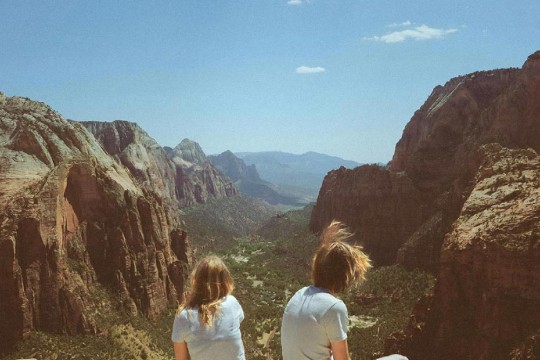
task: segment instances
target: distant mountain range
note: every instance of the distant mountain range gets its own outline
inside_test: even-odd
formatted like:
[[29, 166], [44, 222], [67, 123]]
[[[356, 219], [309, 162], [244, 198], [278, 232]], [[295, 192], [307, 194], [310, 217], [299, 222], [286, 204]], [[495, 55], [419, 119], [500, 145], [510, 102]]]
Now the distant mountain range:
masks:
[[352, 168], [362, 165], [354, 161], [346, 160], [341, 158], [313, 152], [309, 152], [299, 155], [290, 153], [275, 151], [270, 151], [266, 152], [239, 152], [234, 154], [242, 160], [249, 166], [254, 164], [261, 178], [273, 184], [276, 191], [283, 195], [303, 198], [310, 202], [316, 200], [320, 188], [325, 175], [330, 171], [341, 167]]
[[298, 207], [313, 201], [312, 197], [307, 197], [300, 193], [286, 193], [280, 192], [279, 187], [267, 181], [261, 179], [255, 165], [251, 165], [247, 166], [244, 161], [236, 156], [230, 151], [226, 151], [219, 155], [207, 156], [213, 165], [232, 180], [237, 188], [243, 193], [253, 197], [261, 199], [273, 205], [281, 205]]
[[282, 152], [247, 152], [235, 154], [230, 151], [226, 151], [221, 154], [207, 156], [213, 165], [232, 180], [237, 188], [243, 193], [264, 200], [273, 205], [281, 205], [297, 207], [306, 205], [316, 200], [323, 178], [329, 171], [344, 166], [351, 168], [358, 166], [358, 163], [327, 155], [311, 152], [300, 155]]

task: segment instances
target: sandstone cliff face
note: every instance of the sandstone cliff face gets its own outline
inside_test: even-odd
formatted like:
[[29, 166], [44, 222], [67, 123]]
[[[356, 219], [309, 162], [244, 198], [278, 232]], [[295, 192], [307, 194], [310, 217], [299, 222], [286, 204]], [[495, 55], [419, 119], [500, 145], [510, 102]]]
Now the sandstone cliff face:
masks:
[[338, 219], [351, 227], [355, 234], [355, 240], [363, 245], [377, 265], [387, 265], [395, 262], [397, 250], [403, 242], [402, 237], [410, 234], [421, 224], [425, 217], [422, 206], [422, 195], [415, 187], [409, 178], [404, 173], [393, 173], [379, 166], [373, 165], [364, 165], [352, 170], [343, 167], [332, 171], [326, 176], [320, 191], [318, 200], [313, 210], [310, 226], [316, 230], [320, 230], [320, 224], [327, 224], [334, 219]]
[[107, 287], [117, 295], [126, 310], [132, 313], [139, 312], [151, 317], [160, 314], [169, 305], [176, 304], [183, 288], [183, 267], [190, 257], [182, 231], [178, 228], [179, 219], [166, 208], [161, 197], [150, 191], [140, 188], [126, 170], [105, 153], [94, 137], [79, 124], [66, 121], [56, 112], [44, 104], [18, 97], [8, 98], [0, 93], [0, 319], [0, 349], [4, 350], [35, 329], [59, 333], [93, 333], [100, 330], [96, 320], [97, 306], [92, 296], [98, 285]]
[[[495, 142], [511, 148], [531, 148], [540, 151], [540, 51], [529, 57], [522, 69], [498, 70], [476, 73], [453, 79], [443, 86], [436, 87], [426, 102], [414, 115], [405, 129], [402, 137], [396, 146], [396, 150], [388, 171], [393, 174], [400, 174], [408, 178], [419, 195], [420, 204], [411, 207], [409, 211], [414, 212], [421, 208], [421, 222], [397, 231], [391, 242], [403, 244], [398, 254], [394, 245], [387, 258], [397, 258], [400, 263], [410, 267], [419, 267], [436, 271], [443, 237], [450, 229], [471, 189], [471, 182], [480, 162], [477, 150], [483, 144]], [[324, 183], [312, 215], [311, 230], [320, 231], [333, 218], [344, 220], [341, 215], [347, 212], [352, 203], [359, 202], [356, 208], [371, 207], [380, 201], [380, 196], [374, 195], [365, 196], [361, 199], [343, 199], [343, 188], [366, 187], [376, 189], [378, 179], [362, 178], [363, 184], [357, 184], [351, 176], [352, 182], [333, 182], [334, 186]], [[357, 214], [348, 218], [348, 224], [356, 229], [362, 227], [364, 232], [376, 235], [369, 241], [379, 244], [387, 240], [377, 235], [380, 231], [377, 227], [403, 223], [401, 215], [407, 211], [395, 212], [392, 202], [387, 209], [380, 209], [381, 217], [388, 219], [380, 224], [366, 224], [365, 215], [355, 210]]]
[[218, 171], [210, 164], [200, 146], [195, 142], [185, 139], [174, 149], [168, 153], [152, 138], [136, 124], [125, 121], [115, 121], [111, 123], [103, 122], [81, 122], [85, 127], [92, 132], [102, 145], [106, 152], [113, 156], [117, 161], [127, 167], [140, 184], [158, 193], [166, 199], [171, 201], [180, 207], [184, 207], [206, 202], [210, 198], [219, 198], [237, 195], [237, 191], [230, 180], [220, 175]]
[[464, 204], [459, 217], [445, 238], [441, 256], [441, 265], [434, 297], [429, 306], [429, 310], [423, 309], [424, 315], [416, 314], [407, 332], [407, 341], [402, 350], [415, 359], [431, 359], [435, 353], [439, 359], [508, 359], [511, 349], [540, 328], [540, 157], [532, 150], [510, 150], [496, 144], [483, 147], [483, 163], [476, 175], [474, 188]]
[[176, 173], [174, 164], [170, 161], [162, 147], [141, 128], [137, 124], [130, 122], [118, 120], [110, 123], [106, 122], [81, 122], [95, 137], [101, 144], [106, 152], [110, 155], [118, 162], [127, 167], [132, 175], [142, 185], [153, 190], [168, 199], [176, 199], [175, 177]]
[[198, 203], [205, 203], [211, 198], [223, 198], [237, 195], [238, 191], [230, 179], [220, 173], [206, 157], [199, 144], [188, 139], [183, 139], [168, 155], [171, 160], [176, 164], [178, 192], [185, 200], [180, 202], [180, 206], [189, 206]]

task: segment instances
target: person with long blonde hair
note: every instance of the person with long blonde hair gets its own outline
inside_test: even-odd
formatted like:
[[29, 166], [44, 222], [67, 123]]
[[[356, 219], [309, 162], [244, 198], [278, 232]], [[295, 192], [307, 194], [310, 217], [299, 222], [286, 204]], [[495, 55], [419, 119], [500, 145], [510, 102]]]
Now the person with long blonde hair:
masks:
[[313, 258], [312, 265], [312, 285], [300, 289], [289, 301], [284, 312], [281, 330], [282, 356], [284, 360], [300, 360], [304, 359], [319, 360], [327, 360], [332, 358], [336, 360], [350, 360], [347, 339], [348, 315], [346, 304], [335, 296], [348, 287], [365, 279], [365, 275], [371, 264], [369, 257], [363, 252], [361, 247], [348, 244], [344, 241], [353, 236], [341, 222], [333, 221], [323, 232], [321, 236], [321, 243]]
[[174, 320], [172, 336], [176, 360], [246, 360], [240, 330], [240, 324], [244, 318], [243, 309], [235, 297], [231, 294], [234, 288], [234, 281], [227, 267], [219, 257], [209, 256], [200, 261], [191, 274], [191, 287]]

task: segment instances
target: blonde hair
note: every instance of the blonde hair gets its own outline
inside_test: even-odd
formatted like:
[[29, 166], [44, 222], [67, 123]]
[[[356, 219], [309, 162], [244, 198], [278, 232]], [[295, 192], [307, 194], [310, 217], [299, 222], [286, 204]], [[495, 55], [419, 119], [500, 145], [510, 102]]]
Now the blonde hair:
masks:
[[185, 302], [180, 306], [178, 311], [180, 312], [185, 308], [197, 309], [201, 320], [206, 326], [213, 326], [213, 316], [216, 314], [219, 302], [233, 291], [234, 287], [234, 281], [228, 269], [222, 260], [216, 256], [208, 256], [201, 260], [193, 270], [191, 276], [191, 287], [188, 293], [185, 297]]
[[321, 234], [321, 244], [313, 257], [312, 268], [312, 281], [315, 286], [327, 289], [334, 293], [338, 293], [353, 284], [358, 283], [365, 279], [365, 275], [368, 269], [372, 266], [369, 257], [362, 251], [362, 247], [348, 244], [344, 241], [354, 236], [343, 223], [334, 220]]

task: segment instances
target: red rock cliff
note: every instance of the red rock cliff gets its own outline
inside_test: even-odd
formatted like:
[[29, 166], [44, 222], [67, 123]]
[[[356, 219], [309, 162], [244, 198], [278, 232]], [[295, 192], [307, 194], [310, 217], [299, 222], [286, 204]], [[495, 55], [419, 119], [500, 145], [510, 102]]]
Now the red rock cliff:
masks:
[[158, 315], [168, 306], [176, 303], [183, 287], [183, 265], [189, 258], [185, 234], [179, 228], [180, 221], [165, 205], [161, 197], [153, 192], [139, 187], [129, 173], [104, 152], [93, 136], [80, 124], [68, 122], [46, 105], [23, 98], [8, 98], [0, 93], [0, 316], [0, 349], [4, 350], [35, 329], [65, 334], [92, 333], [100, 330], [95, 318], [97, 307], [92, 295], [98, 285], [107, 287], [116, 294], [126, 309], [132, 313], [139, 312], [151, 317]]
[[474, 188], [464, 204], [459, 217], [445, 238], [441, 256], [441, 264], [434, 297], [427, 307], [418, 309], [406, 333], [407, 339], [401, 350], [415, 360], [432, 359], [435, 353], [437, 359], [509, 359], [511, 350], [517, 347], [540, 328], [540, 157], [532, 150], [511, 150], [494, 143], [482, 149], [484, 161], [476, 175]]
[[[436, 87], [426, 102], [412, 117], [396, 147], [395, 153], [388, 170], [391, 184], [388, 189], [400, 188], [399, 182], [394, 185], [394, 178], [398, 176], [409, 179], [408, 189], [415, 189], [411, 192], [381, 193], [380, 178], [355, 175], [367, 171], [361, 169], [351, 170], [350, 176], [341, 176], [338, 182], [333, 172], [325, 179], [312, 215], [311, 230], [320, 231], [334, 218], [344, 220], [353, 228], [372, 237], [362, 239], [375, 255], [375, 260], [379, 262], [397, 258], [400, 263], [412, 267], [420, 267], [436, 271], [443, 237], [450, 229], [471, 189], [472, 181], [480, 162], [477, 150], [482, 144], [496, 142], [511, 148], [532, 148], [540, 152], [540, 51], [529, 57], [521, 69], [498, 70], [475, 73], [453, 79], [443, 86]], [[386, 209], [380, 199], [393, 195], [394, 200], [388, 203]], [[389, 238], [386, 227], [393, 227], [395, 232]], [[379, 208], [375, 214], [361, 210]], [[417, 202], [408, 202], [408, 197], [415, 195]], [[379, 221], [370, 221], [369, 217], [376, 217]], [[355, 189], [370, 189], [361, 193]], [[386, 246], [388, 240], [393, 246]], [[379, 253], [389, 251], [385, 256]], [[411, 222], [404, 227], [403, 222]]]
[[364, 165], [352, 170], [343, 167], [332, 171], [326, 176], [320, 191], [318, 200], [312, 212], [311, 223], [311, 229], [320, 230], [321, 224], [326, 224], [334, 219], [338, 219], [349, 225], [355, 233], [355, 240], [363, 244], [377, 265], [387, 265], [395, 262], [397, 251], [403, 242], [403, 237], [412, 233], [424, 220], [422, 201], [422, 195], [416, 188], [406, 174], [391, 172], [377, 165]]

